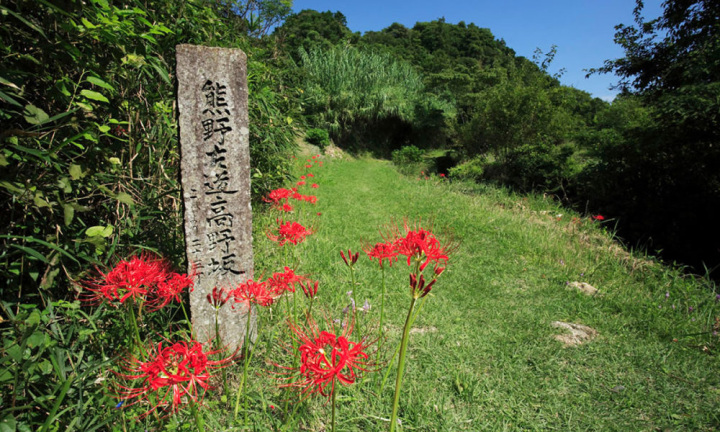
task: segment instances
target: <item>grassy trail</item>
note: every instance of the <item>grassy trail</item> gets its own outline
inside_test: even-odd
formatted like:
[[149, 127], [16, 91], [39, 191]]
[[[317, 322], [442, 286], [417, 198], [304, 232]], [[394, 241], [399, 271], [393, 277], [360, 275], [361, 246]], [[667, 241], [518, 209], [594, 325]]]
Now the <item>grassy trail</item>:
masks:
[[[350, 289], [347, 270], [339, 255], [339, 250], [360, 250], [362, 242], [379, 242], [378, 228], [391, 222], [433, 221], [437, 232], [450, 231], [460, 244], [443, 276], [434, 287], [411, 336], [400, 415], [407, 430], [712, 430], [720, 427], [720, 383], [717, 357], [703, 351], [714, 350], [711, 325], [720, 312], [708, 287], [644, 259], [634, 258], [617, 246], [595, 221], [573, 218], [542, 198], [519, 198], [491, 189], [476, 197], [458, 193], [455, 185], [402, 177], [386, 162], [372, 160], [330, 161], [318, 175], [317, 208], [322, 214], [318, 231], [300, 252], [302, 270], [321, 280], [319, 300], [329, 305], [325, 313], [336, 314], [349, 302], [345, 292]], [[377, 417], [389, 417], [393, 375], [381, 396], [373, 392], [375, 384], [342, 390], [348, 403], [340, 408], [345, 422], [339, 430], [384, 430], [388, 426]], [[409, 301], [406, 264], [400, 261], [387, 272], [389, 298], [386, 307], [390, 346], [396, 346]], [[373, 306], [367, 321], [378, 323], [380, 271], [361, 253], [356, 290], [358, 303], [368, 299]], [[598, 331], [598, 337], [580, 346], [566, 347], [553, 336], [566, 332], [551, 325], [555, 320], [586, 325]], [[588, 296], [568, 287], [568, 282], [586, 282], [601, 290], [598, 296]]]

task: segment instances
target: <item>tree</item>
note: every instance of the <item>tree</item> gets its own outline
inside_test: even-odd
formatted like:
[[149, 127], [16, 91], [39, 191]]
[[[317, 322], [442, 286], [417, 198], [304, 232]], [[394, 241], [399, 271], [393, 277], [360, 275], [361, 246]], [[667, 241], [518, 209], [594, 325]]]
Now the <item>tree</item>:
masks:
[[284, 19], [291, 15], [292, 11], [292, 0], [216, 0], [217, 4], [216, 8], [221, 15], [229, 21], [237, 21], [241, 30], [246, 32], [250, 36], [258, 37], [267, 34], [269, 30], [280, 24]]
[[277, 28], [274, 33], [283, 43], [287, 52], [298, 60], [299, 56], [298, 51], [301, 47], [308, 51], [318, 47], [328, 49], [339, 44], [344, 40], [349, 40], [355, 36], [348, 28], [346, 18], [341, 12], [320, 12], [312, 10], [304, 10], [287, 18], [282, 26]]
[[663, 249], [667, 257], [696, 265], [696, 270], [702, 270], [701, 265], [720, 265], [720, 230], [716, 221], [715, 210], [720, 207], [720, 115], [720, 3], [715, 0], [667, 0], [661, 17], [647, 22], [642, 17], [643, 2], [638, 0], [634, 11], [636, 26], [617, 25], [615, 41], [625, 49], [625, 58], [605, 61], [604, 66], [591, 72], [615, 73], [621, 77], [617, 88], [636, 95], [652, 117], [651, 124], [625, 130], [622, 134], [622, 140], [602, 149], [599, 163], [593, 172], [595, 180], [603, 183], [603, 188], [614, 193], [604, 194], [596, 189], [591, 192], [592, 200], [602, 209], [609, 209], [622, 219], [619, 232], [648, 244], [654, 249]]

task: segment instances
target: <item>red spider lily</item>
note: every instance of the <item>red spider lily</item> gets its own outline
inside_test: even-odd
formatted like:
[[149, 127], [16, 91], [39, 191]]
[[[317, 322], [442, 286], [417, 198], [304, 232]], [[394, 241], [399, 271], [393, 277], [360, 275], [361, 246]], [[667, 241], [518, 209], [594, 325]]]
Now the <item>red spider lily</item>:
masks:
[[347, 254], [347, 259], [344, 252], [340, 250], [340, 254], [343, 260], [348, 267], [352, 267], [357, 261], [359, 256], [359, 252], [358, 252], [353, 255], [350, 249], [348, 249]]
[[252, 279], [240, 284], [234, 289], [230, 293], [236, 303], [242, 303], [247, 305], [249, 309], [253, 303], [261, 306], [268, 306], [273, 303], [276, 297], [272, 292], [267, 289], [267, 283], [265, 282], [254, 281]]
[[592, 219], [595, 220], [601, 221], [605, 220], [605, 217], [601, 215], [596, 215], [592, 216]]
[[307, 173], [307, 177], [313, 177], [315, 176], [311, 173]]
[[179, 303], [183, 301], [180, 296], [185, 289], [188, 288], [192, 289], [194, 285], [194, 279], [196, 275], [193, 269], [193, 271], [190, 275], [174, 273], [169, 274], [167, 278], [158, 282], [153, 293], [153, 297], [148, 302], [149, 310], [158, 310], [169, 304], [174, 300]]
[[303, 186], [307, 183], [303, 180], [299, 181], [295, 184], [298, 186]]
[[285, 204], [294, 191], [288, 189], [280, 188], [272, 191], [265, 197], [262, 199], [266, 202], [271, 203], [273, 208], [277, 209], [281, 209], [284, 202]]
[[177, 412], [183, 404], [190, 402], [201, 403], [205, 393], [210, 387], [208, 383], [211, 376], [211, 370], [227, 366], [232, 360], [232, 356], [216, 361], [207, 358], [221, 351], [204, 352], [201, 343], [194, 341], [189, 342], [179, 342], [163, 347], [163, 342], [149, 348], [147, 361], [142, 361], [134, 357], [123, 359], [122, 367], [126, 373], [113, 372], [118, 376], [127, 380], [141, 380], [139, 387], [118, 386], [119, 391], [115, 396], [123, 400], [138, 399], [126, 405], [132, 405], [146, 399], [148, 394], [157, 393], [157, 399], [153, 399], [155, 404], [150, 410], [143, 414], [142, 418], [159, 408], [167, 409], [168, 414]]
[[371, 260], [376, 258], [381, 268], [383, 267], [383, 260], [387, 260], [391, 267], [393, 260], [397, 261], [398, 252], [393, 242], [380, 242], [371, 248], [369, 247], [363, 248]]
[[311, 168], [314, 166], [310, 164], [307, 165], [305, 165], [305, 168]]
[[412, 260], [424, 261], [420, 266], [420, 271], [423, 271], [430, 262], [434, 262], [436, 266], [443, 262], [447, 262], [449, 258], [447, 254], [450, 248], [447, 246], [441, 246], [439, 241], [432, 232], [419, 227], [414, 230], [405, 225], [406, 235], [395, 240], [395, 245], [399, 254], [407, 256], [407, 262], [410, 266]]
[[300, 356], [300, 365], [298, 369], [279, 366], [289, 372], [286, 373], [291, 382], [281, 385], [281, 387], [288, 387], [299, 388], [302, 393], [309, 396], [314, 393], [319, 393], [329, 399], [335, 390], [336, 382], [346, 385], [354, 383], [357, 378], [357, 371], [369, 371], [368, 355], [365, 351], [371, 345], [363, 339], [359, 342], [348, 341], [353, 329], [353, 322], [349, 323], [345, 326], [341, 335], [319, 330], [316, 323], [310, 317], [307, 330], [289, 322], [290, 327], [298, 341]]
[[293, 206], [288, 203], [286, 203], [282, 205], [281, 210], [285, 212], [292, 212], [293, 210]]
[[315, 188], [315, 189], [319, 188], [319, 185], [317, 183], [313, 183], [311, 186], [311, 188]]
[[303, 281], [305, 282], [300, 282], [300, 285], [305, 295], [308, 299], [312, 299], [316, 296], [318, 288], [319, 281], [315, 281], [314, 284], [310, 281]]
[[301, 180], [305, 180], [306, 178], [306, 176], [305, 175], [301, 175], [300, 178]]
[[274, 273], [267, 281], [271, 291], [277, 296], [281, 295], [286, 292], [295, 292], [295, 284], [305, 280], [305, 277], [300, 275], [296, 275], [293, 269], [284, 266], [284, 272]]
[[314, 204], [318, 201], [316, 196], [308, 195], [303, 195], [299, 193], [296, 192], [291, 195], [291, 198], [300, 201], [305, 201]]
[[99, 276], [93, 280], [84, 282], [87, 292], [83, 292], [83, 300], [92, 304], [98, 304], [104, 301], [123, 303], [129, 299], [145, 301], [151, 291], [155, 290], [158, 283], [166, 281], [169, 275], [167, 263], [158, 257], [148, 254], [144, 254], [127, 260], [122, 260], [111, 270], [107, 273], [98, 270]]
[[207, 294], [207, 300], [216, 310], [225, 305], [229, 299], [230, 299], [231, 295], [230, 291], [224, 288], [220, 288], [214, 287], [212, 293]]
[[288, 243], [296, 245], [304, 241], [307, 236], [313, 233], [311, 230], [296, 222], [284, 222], [279, 219], [277, 220], [278, 226], [277, 234], [270, 232], [266, 234], [269, 239], [278, 243], [279, 246], [283, 246]]

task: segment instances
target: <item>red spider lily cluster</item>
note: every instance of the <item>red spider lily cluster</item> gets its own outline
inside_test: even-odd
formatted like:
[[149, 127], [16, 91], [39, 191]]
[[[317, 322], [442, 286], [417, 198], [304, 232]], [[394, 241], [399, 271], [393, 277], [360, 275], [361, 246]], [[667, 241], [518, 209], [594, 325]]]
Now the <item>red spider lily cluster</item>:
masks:
[[296, 245], [304, 241], [307, 236], [313, 234], [312, 230], [305, 227], [299, 223], [291, 221], [285, 223], [282, 219], [277, 219], [277, 232], [267, 232], [266, 234], [269, 239], [275, 242], [280, 246], [290, 243], [291, 244]]
[[310, 319], [306, 329], [300, 327], [290, 322], [289, 325], [299, 345], [297, 349], [300, 354], [300, 364], [298, 368], [279, 367], [287, 371], [286, 375], [289, 382], [282, 384], [281, 387], [290, 387], [299, 389], [303, 394], [308, 395], [318, 392], [329, 399], [333, 394], [337, 382], [347, 385], [355, 383], [359, 371], [367, 371], [369, 366], [367, 349], [373, 343], [367, 343], [364, 338], [359, 342], [353, 342], [348, 339], [353, 331], [352, 321], [344, 327], [342, 334], [338, 335], [327, 331], [320, 331], [316, 323]]
[[385, 259], [391, 267], [393, 261], [397, 261], [399, 255], [407, 257], [407, 264], [419, 263], [419, 272], [423, 271], [432, 262], [436, 269], [446, 264], [449, 258], [448, 253], [455, 247], [450, 243], [444, 246], [431, 231], [418, 226], [413, 229], [406, 222], [403, 233], [396, 227], [392, 227], [384, 237], [386, 241], [377, 243], [372, 246], [366, 246], [364, 250], [371, 260], [376, 258], [382, 268]]
[[[313, 195], [304, 195], [298, 192], [297, 188], [294, 187], [290, 189], [281, 188], [273, 190], [268, 195], [263, 198], [264, 202], [270, 203], [272, 208], [279, 211], [288, 212], [292, 212], [294, 208], [290, 202], [291, 199], [298, 201], [308, 202], [315, 205], [317, 201], [317, 197]], [[302, 181], [297, 183], [300, 187], [306, 183]]]
[[98, 276], [91, 280], [83, 282], [85, 289], [81, 295], [81, 299], [90, 304], [98, 304], [105, 301], [113, 305], [124, 303], [129, 300], [146, 304], [150, 310], [157, 310], [174, 301], [181, 302], [180, 296], [185, 289], [192, 288], [194, 283], [194, 274], [189, 275], [172, 272], [168, 263], [164, 260], [155, 256], [145, 254], [120, 261], [112, 269], [105, 273], [98, 269]]
[[[219, 308], [231, 299], [235, 305], [240, 303], [250, 306], [253, 304], [261, 306], [269, 306], [275, 302], [280, 296], [287, 292], [295, 292], [295, 284], [302, 284], [303, 282], [312, 283], [304, 276], [296, 274], [294, 270], [288, 267], [284, 267], [284, 271], [274, 273], [271, 277], [264, 281], [255, 281], [251, 279], [245, 282], [239, 284], [235, 287], [230, 289], [224, 288], [214, 288], [212, 292], [207, 295], [207, 301], [214, 307]], [[315, 282], [315, 294], [317, 291], [318, 282]]]
[[[124, 401], [134, 399], [127, 406], [146, 400], [153, 406], [140, 417], [142, 418], [160, 408], [170, 414], [178, 411], [182, 405], [192, 402], [200, 404], [205, 391], [210, 387], [208, 382], [211, 377], [211, 371], [229, 365], [232, 360], [232, 356], [218, 360], [211, 360], [210, 356], [220, 353], [220, 351], [203, 352], [203, 345], [195, 341], [188, 342], [177, 342], [165, 347], [162, 342], [149, 348], [146, 362], [134, 357], [123, 359], [122, 367], [125, 373], [115, 372], [119, 377], [129, 381], [141, 380], [139, 385], [133, 387], [118, 385], [118, 391], [115, 396]], [[155, 394], [157, 398], [147, 398], [151, 394]]]
[[253, 303], [260, 306], [269, 306], [274, 302], [277, 296], [272, 291], [268, 290], [268, 286], [267, 282], [254, 281], [252, 279], [240, 284], [234, 289], [229, 292], [236, 305], [238, 303], [245, 304], [249, 309]]
[[272, 292], [279, 296], [287, 292], [295, 292], [295, 283], [303, 282], [306, 278], [304, 276], [298, 275], [290, 267], [284, 267], [284, 272], [274, 273], [267, 281]]
[[372, 246], [368, 246], [364, 248], [364, 250], [370, 259], [377, 259], [380, 266], [382, 269], [384, 260], [387, 260], [389, 266], [392, 266], [393, 261], [397, 261], [398, 252], [395, 246], [394, 242], [380, 242]]

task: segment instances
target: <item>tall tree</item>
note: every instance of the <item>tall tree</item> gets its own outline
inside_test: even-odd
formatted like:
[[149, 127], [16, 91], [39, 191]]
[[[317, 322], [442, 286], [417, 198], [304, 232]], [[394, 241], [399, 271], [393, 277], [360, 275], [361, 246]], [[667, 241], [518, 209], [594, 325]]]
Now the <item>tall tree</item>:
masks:
[[621, 77], [617, 87], [628, 93], [634, 93], [653, 115], [653, 124], [625, 132], [623, 143], [603, 149], [601, 168], [596, 173], [607, 189], [617, 191], [609, 194], [594, 193], [603, 207], [614, 210], [618, 216], [623, 217], [631, 235], [641, 233], [643, 238], [656, 249], [664, 249], [668, 257], [701, 265], [711, 266], [720, 265], [720, 229], [716, 222], [715, 209], [720, 208], [720, 121], [720, 3], [716, 0], [666, 0], [662, 15], [655, 20], [645, 21], [642, 16], [643, 2], [636, 0], [635, 26], [618, 25], [614, 40], [625, 49], [625, 57], [608, 61], [594, 72], [615, 73]]

